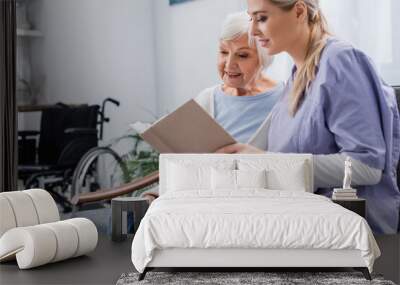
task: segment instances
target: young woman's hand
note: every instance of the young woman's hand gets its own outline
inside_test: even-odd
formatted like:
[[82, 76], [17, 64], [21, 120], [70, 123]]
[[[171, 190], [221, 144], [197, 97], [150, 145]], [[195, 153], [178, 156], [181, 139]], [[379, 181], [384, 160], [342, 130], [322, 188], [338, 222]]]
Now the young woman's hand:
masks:
[[221, 148], [216, 151], [216, 153], [234, 154], [235, 153], [255, 154], [259, 154], [264, 153], [266, 152], [250, 145], [246, 144], [237, 143], [235, 144], [229, 145]]

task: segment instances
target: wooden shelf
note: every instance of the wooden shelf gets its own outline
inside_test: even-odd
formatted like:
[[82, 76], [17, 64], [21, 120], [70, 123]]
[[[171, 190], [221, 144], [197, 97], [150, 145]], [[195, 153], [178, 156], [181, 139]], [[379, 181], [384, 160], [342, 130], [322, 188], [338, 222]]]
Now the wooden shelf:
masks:
[[17, 36], [22, 37], [43, 37], [43, 35], [40, 31], [36, 30], [29, 30], [21, 29], [17, 29]]
[[[41, 105], [19, 105], [17, 108], [18, 112], [37, 112], [45, 110], [51, 108], [53, 108], [57, 105], [51, 104], [45, 104]], [[80, 107], [87, 106], [87, 104], [68, 104], [68, 106], [73, 107]]]

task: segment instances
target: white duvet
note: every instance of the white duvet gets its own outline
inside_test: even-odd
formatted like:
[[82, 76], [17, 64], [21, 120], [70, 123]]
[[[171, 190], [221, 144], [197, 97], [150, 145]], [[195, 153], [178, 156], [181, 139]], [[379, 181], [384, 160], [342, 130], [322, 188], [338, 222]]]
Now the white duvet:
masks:
[[165, 194], [154, 201], [141, 222], [132, 244], [132, 261], [136, 269], [141, 273], [152, 258], [155, 249], [175, 248], [247, 248], [296, 249], [358, 249], [371, 273], [374, 261], [380, 254], [378, 246], [366, 221], [358, 215], [334, 203], [325, 197], [305, 192], [275, 191], [252, 189], [238, 191], [213, 193], [194, 191], [174, 192]]

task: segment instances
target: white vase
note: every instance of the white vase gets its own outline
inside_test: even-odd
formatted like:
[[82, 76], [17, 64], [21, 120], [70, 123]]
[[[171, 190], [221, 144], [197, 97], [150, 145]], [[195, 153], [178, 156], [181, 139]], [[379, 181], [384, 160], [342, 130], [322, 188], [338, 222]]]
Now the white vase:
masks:
[[16, 16], [17, 22], [17, 28], [29, 30], [31, 28], [31, 24], [29, 22], [27, 18], [27, 10], [26, 3], [24, 2], [17, 2]]

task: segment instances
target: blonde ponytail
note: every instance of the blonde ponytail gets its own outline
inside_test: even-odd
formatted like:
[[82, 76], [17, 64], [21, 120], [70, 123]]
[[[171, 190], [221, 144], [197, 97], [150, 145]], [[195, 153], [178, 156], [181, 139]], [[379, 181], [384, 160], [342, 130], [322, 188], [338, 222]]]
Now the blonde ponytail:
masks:
[[[327, 22], [319, 7], [319, 0], [301, 0], [307, 5], [309, 18], [308, 20], [311, 30], [309, 43], [304, 65], [301, 68], [297, 70], [290, 96], [289, 110], [292, 116], [294, 116], [298, 110], [305, 93], [305, 92], [311, 83], [315, 78], [316, 70], [320, 60], [322, 52], [326, 44], [327, 36], [330, 35]], [[269, 0], [275, 5], [285, 10], [291, 10], [299, 0]]]

